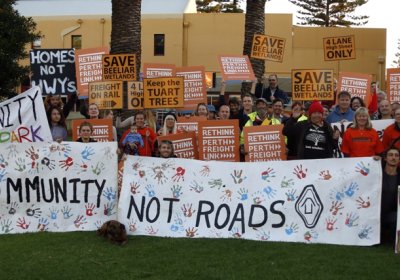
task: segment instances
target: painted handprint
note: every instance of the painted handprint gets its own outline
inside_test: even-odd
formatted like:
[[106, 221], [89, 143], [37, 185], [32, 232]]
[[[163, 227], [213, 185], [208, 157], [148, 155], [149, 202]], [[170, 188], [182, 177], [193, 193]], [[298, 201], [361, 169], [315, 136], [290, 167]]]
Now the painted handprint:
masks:
[[332, 177], [329, 171], [330, 170], [322, 170], [319, 174], [321, 180], [330, 180]]
[[30, 223], [26, 223], [25, 217], [20, 218], [22, 217], [18, 218], [16, 226], [19, 227], [24, 230], [28, 229], [31, 223], [29, 222]]
[[182, 194], [181, 189], [182, 191], [182, 186], [177, 185], [173, 185], [173, 187], [171, 189], [172, 194], [173, 198], [179, 198]]
[[266, 181], [269, 182], [271, 178], [275, 177], [275, 171], [271, 168], [267, 168], [267, 170], [266, 170], [261, 173], [261, 179]]
[[241, 238], [242, 236], [242, 235], [238, 227], [235, 227], [230, 231], [230, 235], [234, 238]]
[[197, 236], [197, 231], [198, 229], [193, 228], [195, 227], [190, 228], [190, 227], [184, 231], [186, 231], [186, 236], [190, 238], [193, 238], [196, 234]]
[[310, 242], [314, 239], [317, 239], [318, 238], [318, 234], [317, 232], [313, 230], [308, 230], [310, 231], [306, 231], [304, 235], [304, 239], [308, 242]]
[[226, 189], [222, 191], [223, 195], [219, 198], [222, 199], [224, 201], [231, 201], [232, 199], [232, 191], [228, 189]]
[[30, 158], [33, 161], [37, 161], [39, 158], [38, 150], [33, 147], [35, 146], [31, 146], [28, 150], [25, 150], [25, 153], [26, 157]]
[[0, 168], [6, 168], [8, 166], [8, 162], [7, 162], [2, 154], [0, 154]]
[[296, 195], [296, 190], [294, 189], [292, 189], [285, 193], [286, 197], [287, 195], [287, 201], [289, 202], [293, 202], [299, 197], [297, 196]]
[[8, 213], [8, 214], [13, 215], [18, 211], [16, 210], [20, 207], [19, 206], [17, 202], [12, 202], [10, 205], [10, 207]]
[[289, 179], [285, 177], [287, 176], [284, 176], [282, 180], [280, 185], [282, 189], [283, 188], [288, 188], [293, 186], [294, 184], [294, 183], [293, 179]]
[[197, 211], [193, 209], [192, 208], [192, 204], [186, 203], [188, 204], [184, 204], [181, 208], [182, 211], [184, 216], [187, 217], [192, 217], [192, 215]]
[[68, 219], [74, 215], [71, 213], [70, 213], [72, 209], [70, 207], [66, 206], [64, 206], [61, 210], [64, 219]]
[[94, 224], [97, 229], [102, 228], [100, 227], [104, 224], [103, 223], [101, 220], [97, 220]]
[[82, 215], [77, 215], [76, 219], [74, 220], [74, 224], [76, 228], [80, 228], [82, 225], [87, 223], [87, 222], [86, 218]]
[[148, 226], [145, 228], [146, 232], [150, 235], [154, 235], [157, 234], [158, 230], [159, 229], [154, 229], [153, 226]]
[[1, 230], [2, 232], [7, 234], [8, 233], [12, 231], [13, 231], [12, 225], [12, 221], [9, 219], [4, 219], [0, 221]]
[[87, 145], [81, 153], [82, 159], [86, 161], [90, 160], [90, 157], [95, 154], [94, 149], [94, 148], [88, 146]]
[[302, 165], [300, 165], [302, 164], [298, 165], [294, 168], [293, 173], [293, 174], [297, 176], [298, 179], [304, 179], [306, 177], [308, 169], [304, 169], [304, 171]]
[[35, 207], [33, 204], [31, 207], [26, 210], [26, 212], [27, 216], [34, 217], [34, 218], [38, 218], [40, 217], [42, 212], [40, 208], [35, 208]]
[[152, 185], [148, 185], [145, 187], [147, 191], [147, 195], [151, 198], [155, 196], [156, 194], [154, 190], [154, 186]]
[[370, 233], [371, 235], [373, 231], [371, 226], [365, 225], [364, 225], [359, 232], [358, 235], [360, 239], [369, 239], [370, 237]]
[[96, 162], [98, 163], [94, 166], [92, 165], [91, 167], [93, 174], [98, 175], [100, 175], [103, 170], [105, 170], [105, 166], [103, 162]]
[[270, 236], [270, 231], [266, 232], [263, 230], [259, 230], [257, 234], [257, 238], [260, 240], [264, 241], [268, 241], [269, 240], [271, 235]]
[[42, 166], [46, 167], [50, 170], [53, 170], [55, 167], [56, 166], [54, 162], [55, 162], [54, 160], [50, 160], [48, 157], [44, 157], [41, 161]]
[[85, 206], [86, 212], [86, 216], [93, 216], [94, 212], [93, 214], [94, 207], [95, 209], [95, 204], [93, 203], [87, 203]]
[[359, 216], [355, 213], [353, 213], [351, 212], [346, 214], [345, 225], [348, 227], [353, 227], [358, 226], [358, 225], [357, 221], [358, 223]]
[[59, 211], [56, 207], [52, 206], [54, 207], [49, 208], [50, 213], [49, 213], [48, 217], [50, 217], [50, 219], [55, 220], [57, 219], [57, 215], [59, 212]]
[[15, 160], [16, 167], [13, 169], [19, 172], [23, 172], [26, 168], [26, 166], [25, 159], [21, 158], [17, 158], [16, 162]]
[[137, 221], [134, 221], [133, 219], [129, 222], [128, 226], [128, 230], [131, 232], [136, 232], [137, 230]]
[[203, 187], [198, 183], [196, 181], [192, 181], [190, 185], [190, 190], [193, 191], [197, 193], [199, 193], [203, 192], [204, 188], [205, 187]]
[[257, 205], [258, 205], [265, 201], [265, 199], [264, 195], [261, 191], [257, 191], [252, 194], [253, 203]]
[[183, 222], [183, 220], [180, 214], [178, 213], [177, 212], [174, 219], [174, 223], [170, 226], [172, 227], [170, 227], [171, 231], [176, 232], [184, 231]]
[[358, 184], [355, 182], [351, 182], [349, 186], [346, 187], [344, 192], [348, 197], [352, 197], [354, 195], [355, 191], [356, 191], [360, 188], [358, 188]]
[[151, 168], [154, 174], [154, 179], [158, 179], [157, 180], [160, 185], [160, 183], [162, 184], [166, 182], [167, 178], [164, 174], [163, 168], [161, 166], [158, 166]]
[[233, 179], [235, 184], [240, 184], [248, 177], [244, 176], [242, 179], [243, 171], [244, 170], [234, 170], [234, 172], [230, 174]]
[[263, 190], [263, 191], [266, 195], [268, 199], [274, 198], [276, 194], [276, 190], [271, 187], [272, 186], [266, 186], [268, 187], [264, 187]]
[[49, 222], [48, 220], [44, 218], [40, 218], [38, 221], [38, 224], [37, 229], [40, 231], [47, 231], [48, 229]]
[[365, 166], [365, 165], [362, 161], [356, 164], [356, 166], [355, 171], [360, 173], [361, 175], [366, 176], [368, 175], [370, 171], [369, 167], [369, 163], [368, 166]]
[[336, 216], [339, 212], [340, 210], [344, 208], [343, 205], [343, 203], [339, 201], [332, 201], [331, 204], [330, 210], [328, 211], [330, 211], [332, 215]]
[[326, 224], [326, 229], [329, 231], [333, 231], [334, 229], [334, 224], [336, 223], [337, 219], [333, 218], [333, 217], [329, 218], [328, 218], [325, 220]]
[[76, 163], [75, 161], [74, 165], [74, 169], [78, 174], [85, 173], [88, 171], [88, 164], [86, 162], [82, 161], [80, 162], [82, 163]]
[[5, 175], [7, 175], [7, 173], [5, 169], [2, 169], [0, 172], [0, 182], [4, 181], [5, 179]]
[[185, 169], [181, 167], [177, 167], [176, 170], [176, 174], [172, 176], [172, 180], [175, 182], [179, 182], [182, 178], [182, 181], [184, 181], [184, 175], [186, 171]]
[[345, 196], [344, 192], [340, 190], [334, 189], [333, 188], [330, 192], [330, 198], [333, 200], [341, 201]]
[[13, 158], [15, 158], [16, 157], [18, 153], [17, 150], [17, 146], [14, 144], [12, 144], [5, 149], [9, 150], [8, 153], [7, 157], [8, 159]]
[[244, 201], [248, 199], [248, 189], [242, 188], [241, 187], [237, 193], [239, 194], [239, 197], [238, 198], [242, 201]]
[[208, 181], [209, 186], [212, 188], [218, 188], [218, 191], [221, 187], [225, 187], [225, 184], [223, 184], [222, 179], [212, 179]]
[[106, 159], [110, 160], [111, 159], [115, 156], [115, 151], [113, 152], [111, 148], [111, 147], [108, 146], [102, 149], [104, 155]]
[[291, 234], [297, 233], [299, 228], [297, 224], [293, 223], [289, 224], [291, 225], [286, 225], [285, 232], [288, 235], [293, 235]]
[[113, 213], [114, 207], [115, 209], [115, 205], [112, 201], [112, 203], [108, 203], [104, 204], [104, 210], [103, 212], [105, 216], [110, 216], [115, 214], [116, 212], [114, 211]]
[[136, 194], [140, 193], [140, 191], [138, 190], [140, 186], [139, 184], [135, 182], [131, 182], [130, 185], [130, 189], [131, 193], [135, 195]]
[[210, 172], [210, 169], [208, 165], [204, 165], [200, 171], [200, 175], [204, 177], [208, 177]]
[[365, 208], [369, 208], [371, 204], [369, 199], [370, 199], [368, 196], [366, 200], [365, 200], [361, 197], [360, 197], [356, 200], [357, 204], [357, 209]]
[[73, 158], [69, 157], [68, 157], [64, 160], [60, 160], [59, 162], [59, 166], [64, 169], [66, 170], [64, 171], [68, 171], [68, 170], [72, 165], [73, 167], [74, 162]]
[[108, 201], [115, 200], [117, 196], [117, 192], [112, 189], [112, 187], [107, 187], [103, 194], [103, 195]]

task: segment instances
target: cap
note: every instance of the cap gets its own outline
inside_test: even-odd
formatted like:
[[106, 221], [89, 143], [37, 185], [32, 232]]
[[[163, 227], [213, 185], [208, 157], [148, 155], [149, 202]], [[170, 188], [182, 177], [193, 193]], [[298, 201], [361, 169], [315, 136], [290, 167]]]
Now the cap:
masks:
[[168, 116], [172, 116], [175, 120], [176, 122], [177, 118], [174, 112], [168, 112], [164, 115], [163, 119], [165, 122], [165, 120]]
[[209, 113], [210, 112], [214, 112], [215, 114], [216, 110], [214, 105], [207, 105]]
[[316, 101], [313, 101], [309, 108], [308, 113], [309, 111], [309, 115], [311, 115], [313, 113], [318, 112], [322, 114], [323, 114], [323, 107], [319, 102], [315, 100]]
[[259, 104], [257, 103], [262, 102], [266, 104], [267, 106], [268, 104], [268, 103], [266, 99], [264, 98], [258, 98], [255, 103], [255, 104]]

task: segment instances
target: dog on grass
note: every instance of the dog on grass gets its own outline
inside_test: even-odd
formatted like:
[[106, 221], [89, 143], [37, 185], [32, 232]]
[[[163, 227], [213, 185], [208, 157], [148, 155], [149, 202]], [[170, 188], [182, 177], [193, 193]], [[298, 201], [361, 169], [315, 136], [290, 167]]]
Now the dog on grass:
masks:
[[102, 236], [106, 238], [112, 243], [120, 245], [123, 245], [127, 243], [128, 239], [127, 240], [127, 235], [125, 227], [122, 223], [119, 222], [114, 220], [112, 220], [105, 222], [97, 231], [97, 235]]

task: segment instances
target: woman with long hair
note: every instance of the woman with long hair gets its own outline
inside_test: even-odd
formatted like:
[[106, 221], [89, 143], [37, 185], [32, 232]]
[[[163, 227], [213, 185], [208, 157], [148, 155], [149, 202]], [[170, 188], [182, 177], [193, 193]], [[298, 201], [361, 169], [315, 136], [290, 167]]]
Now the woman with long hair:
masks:
[[49, 125], [53, 140], [59, 142], [68, 140], [67, 139], [67, 128], [64, 117], [63, 112], [60, 107], [50, 106], [46, 113], [49, 124]]

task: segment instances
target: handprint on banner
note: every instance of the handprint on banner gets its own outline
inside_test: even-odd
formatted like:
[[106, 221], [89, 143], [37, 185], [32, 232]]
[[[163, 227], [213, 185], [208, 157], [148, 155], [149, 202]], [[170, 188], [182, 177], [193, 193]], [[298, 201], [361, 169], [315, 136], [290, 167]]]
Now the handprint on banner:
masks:
[[70, 213], [72, 209], [70, 207], [66, 206], [64, 206], [61, 210], [64, 219], [68, 219], [74, 215], [71, 213]]
[[133, 219], [129, 222], [128, 227], [128, 231], [133, 233], [134, 232], [138, 231], [137, 230], [137, 221], [134, 221]]
[[368, 166], [365, 166], [365, 165], [362, 161], [356, 164], [356, 166], [355, 171], [360, 173], [361, 175], [366, 176], [368, 175], [370, 171], [369, 167], [369, 163]]
[[297, 233], [299, 228], [297, 224], [292, 222], [290, 225], [286, 225], [285, 229], [285, 233], [290, 236], [291, 235], [295, 233]]
[[139, 184], [135, 182], [131, 182], [130, 185], [130, 190], [133, 195], [140, 193], [140, 191], [138, 190], [140, 186]]
[[209, 186], [212, 188], [218, 188], [219, 191], [222, 186], [224, 189], [225, 185], [224, 183], [223, 185], [222, 179], [212, 179], [208, 181]]
[[44, 157], [41, 161], [42, 166], [47, 167], [50, 171], [54, 169], [56, 165], [55, 165], [54, 161], [55, 162], [54, 160], [50, 160], [48, 157]]
[[17, 158], [15, 162], [16, 166], [14, 169], [15, 170], [19, 172], [22, 172], [26, 170], [26, 166], [25, 159], [21, 158]]
[[113, 203], [108, 203], [104, 204], [104, 210], [103, 212], [105, 216], [110, 216], [116, 214], [115, 210], [113, 213], [113, 211], [115, 207], [115, 203], [111, 202]]
[[321, 180], [330, 180], [332, 177], [329, 170], [322, 170], [319, 174]]
[[95, 154], [95, 151], [93, 147], [86, 146], [82, 152], [81, 153], [82, 158], [84, 161], [88, 161], [92, 159], [90, 157]]
[[271, 235], [270, 236], [270, 231], [266, 232], [263, 230], [259, 230], [257, 234], [257, 238], [262, 241], [267, 241], [269, 240]]
[[245, 175], [242, 179], [243, 171], [244, 170], [234, 170], [233, 175], [232, 173], [230, 174], [233, 179], [235, 184], [240, 184], [246, 179], [248, 178]]
[[277, 191], [270, 186], [266, 186], [268, 187], [264, 187], [263, 190], [263, 191], [266, 195], [268, 199], [271, 199], [275, 197]]
[[330, 192], [330, 199], [334, 200], [341, 201], [345, 196], [344, 192], [336, 189], [332, 189]]
[[131, 166], [134, 171], [138, 171], [142, 165], [142, 163], [141, 165], [142, 161], [143, 160], [139, 159], [133, 163], [132, 166]]
[[285, 178], [287, 177], [285, 175], [282, 180], [280, 185], [282, 189], [283, 188], [288, 188], [293, 186], [294, 184], [294, 180], [292, 179]]
[[6, 168], [8, 166], [8, 162], [7, 162], [2, 154], [0, 154], [0, 168]]
[[139, 177], [141, 178], [145, 177], [146, 174], [144, 170], [139, 170], [138, 173]]
[[329, 231], [333, 231], [334, 229], [334, 225], [336, 222], [338, 220], [333, 217], [329, 217], [331, 218], [328, 218], [325, 220], [326, 224], [326, 229]]
[[30, 223], [26, 223], [25, 217], [20, 218], [22, 217], [18, 218], [16, 226], [19, 227], [24, 230], [28, 229], [31, 223], [29, 222]]
[[367, 199], [368, 200], [364, 200], [361, 196], [356, 200], [357, 204], [357, 209], [365, 208], [369, 208], [371, 205], [369, 198], [370, 199], [368, 196]]
[[177, 167], [176, 170], [176, 174], [172, 176], [172, 180], [175, 182], [179, 182], [182, 178], [182, 181], [184, 181], [184, 175], [186, 171], [185, 169], [181, 167]]
[[100, 175], [102, 171], [106, 170], [105, 169], [105, 166], [103, 162], [97, 162], [95, 166], [93, 165], [91, 165], [91, 167], [93, 174], [98, 175]]
[[192, 204], [186, 203], [188, 204], [183, 204], [183, 206], [181, 208], [182, 211], [184, 216], [189, 218], [193, 216], [192, 215], [197, 211], [193, 209], [192, 208]]
[[373, 231], [371, 226], [365, 225], [364, 225], [359, 232], [358, 235], [360, 239], [370, 239], [370, 233], [371, 235]]
[[353, 227], [358, 226], [358, 223], [359, 215], [358, 215], [355, 213], [354, 213], [351, 212], [346, 214], [345, 225], [348, 227]]
[[99, 220], [97, 220], [94, 224], [97, 229], [100, 229], [102, 227], [103, 223], [103, 221]]
[[271, 178], [275, 177], [275, 172], [272, 168], [268, 168], [268, 169], [262, 172], [261, 175], [261, 179], [266, 181], [269, 182]]
[[154, 186], [149, 184], [150, 185], [148, 185], [145, 187], [147, 191], [147, 195], [151, 198], [155, 196], [156, 194], [154, 190]]
[[289, 202], [293, 202], [299, 197], [297, 196], [296, 195], [296, 190], [294, 189], [292, 189], [285, 193], [286, 197], [287, 195], [287, 201]]
[[88, 164], [82, 161], [81, 160], [81, 164], [77, 163], [74, 163], [74, 170], [79, 174], [86, 173], [88, 170]]
[[2, 232], [7, 234], [8, 233], [14, 230], [13, 229], [11, 226], [12, 224], [12, 221], [9, 219], [4, 220], [4, 219], [0, 221], [1, 230]]
[[317, 232], [313, 230], [310, 230], [304, 233], [304, 238], [307, 242], [311, 242], [313, 239], [317, 239], [318, 238], [318, 234]]
[[13, 158], [15, 158], [16, 157], [18, 153], [17, 150], [17, 146], [14, 144], [9, 145], [6, 149], [9, 150], [8, 153], [7, 157], [8, 159]]
[[182, 194], [181, 189], [182, 191], [182, 186], [177, 185], [173, 185], [173, 187], [171, 189], [172, 194], [173, 198], [174, 198], [178, 199]]
[[45, 218], [41, 218], [38, 220], [38, 224], [37, 229], [40, 231], [47, 231], [48, 229], [49, 221]]
[[82, 215], [77, 215], [76, 219], [74, 220], [74, 224], [76, 228], [80, 228], [82, 225], [87, 223], [87, 222], [86, 218]]
[[63, 169], [65, 169], [65, 171], [69, 171], [68, 170], [72, 165], [73, 167], [74, 161], [72, 157], [68, 157], [64, 160], [60, 160], [59, 162], [59, 166]]
[[49, 208], [50, 213], [49, 213], [48, 217], [50, 217], [50, 219], [55, 220], [57, 219], [57, 215], [59, 212], [59, 211], [56, 207], [52, 206], [54, 207]]
[[208, 165], [204, 165], [200, 171], [200, 175], [204, 177], [208, 177], [210, 173], [210, 169]]
[[4, 176], [8, 174], [5, 169], [2, 169], [0, 172], [0, 182], [4, 181], [5, 180]]
[[93, 203], [87, 203], [85, 206], [86, 212], [86, 216], [94, 216], [92, 215], [97, 213], [93, 213], [94, 207], [95, 209], [95, 204]]
[[190, 190], [196, 192], [196, 193], [200, 193], [203, 192], [204, 188], [199, 184], [195, 181], [192, 181], [190, 185]]
[[241, 238], [242, 236], [242, 235], [238, 227], [235, 227], [230, 231], [230, 235], [234, 238]]
[[13, 215], [18, 211], [16, 210], [20, 207], [19, 206], [17, 202], [12, 202], [10, 205], [10, 207], [8, 213], [8, 214]]
[[108, 146], [102, 149], [102, 150], [104, 155], [107, 160], [111, 160], [115, 155], [115, 151], [113, 152], [111, 148], [111, 147]]
[[264, 195], [261, 191], [257, 191], [252, 194], [253, 203], [257, 205], [258, 205], [265, 201], [265, 199]]
[[66, 143], [61, 143], [63, 144], [53, 144], [49, 146], [49, 151], [48, 155], [52, 154], [50, 153], [54, 153], [58, 152], [59, 155], [63, 155], [64, 157], [68, 157], [70, 153], [72, 150], [71, 145]]
[[146, 234], [153, 235], [157, 234], [158, 230], [159, 229], [154, 229], [153, 226], [147, 226], [145, 229], [145, 231], [148, 233]]
[[174, 223], [170, 226], [171, 231], [176, 232], [180, 232], [184, 231], [183, 223], [184, 223], [182, 218], [180, 214], [178, 213], [175, 214]]
[[36, 206], [32, 205], [31, 207], [26, 210], [26, 212], [27, 216], [34, 217], [34, 218], [38, 218], [40, 217], [42, 212], [40, 208], [33, 208]]
[[294, 168], [293, 173], [293, 174], [297, 176], [298, 179], [304, 179], [306, 177], [308, 169], [304, 169], [304, 171], [302, 165], [300, 165], [302, 164], [298, 165]]
[[339, 212], [340, 210], [344, 208], [343, 205], [343, 203], [339, 201], [332, 201], [331, 204], [330, 210], [328, 211], [330, 211], [332, 215], [336, 216]]
[[112, 187], [108, 187], [103, 193], [103, 196], [109, 201], [115, 200], [117, 196], [117, 192], [112, 189]]
[[197, 235], [197, 231], [198, 229], [193, 228], [195, 227], [190, 228], [190, 227], [185, 230], [186, 232], [186, 236], [190, 238], [196, 237], [194, 236]]
[[354, 195], [355, 191], [359, 190], [358, 185], [356, 182], [352, 182], [349, 186], [346, 187], [344, 192], [348, 197], [352, 197]]
[[152, 168], [151, 168], [154, 174], [154, 179], [157, 179], [158, 183], [161, 184], [165, 183], [167, 179], [162, 168], [163, 167], [157, 166]]
[[232, 199], [232, 191], [228, 189], [226, 189], [222, 191], [223, 195], [219, 198], [221, 199], [225, 202], [226, 201], [231, 201]]
[[248, 189], [244, 188], [240, 188], [238, 192], [236, 192], [240, 195], [239, 196], [238, 198], [242, 201], [244, 201], [248, 199]]
[[37, 162], [39, 158], [39, 150], [34, 148], [32, 145], [28, 150], [25, 150], [25, 154], [31, 161], [31, 168], [34, 169], [38, 167], [37, 164]]

